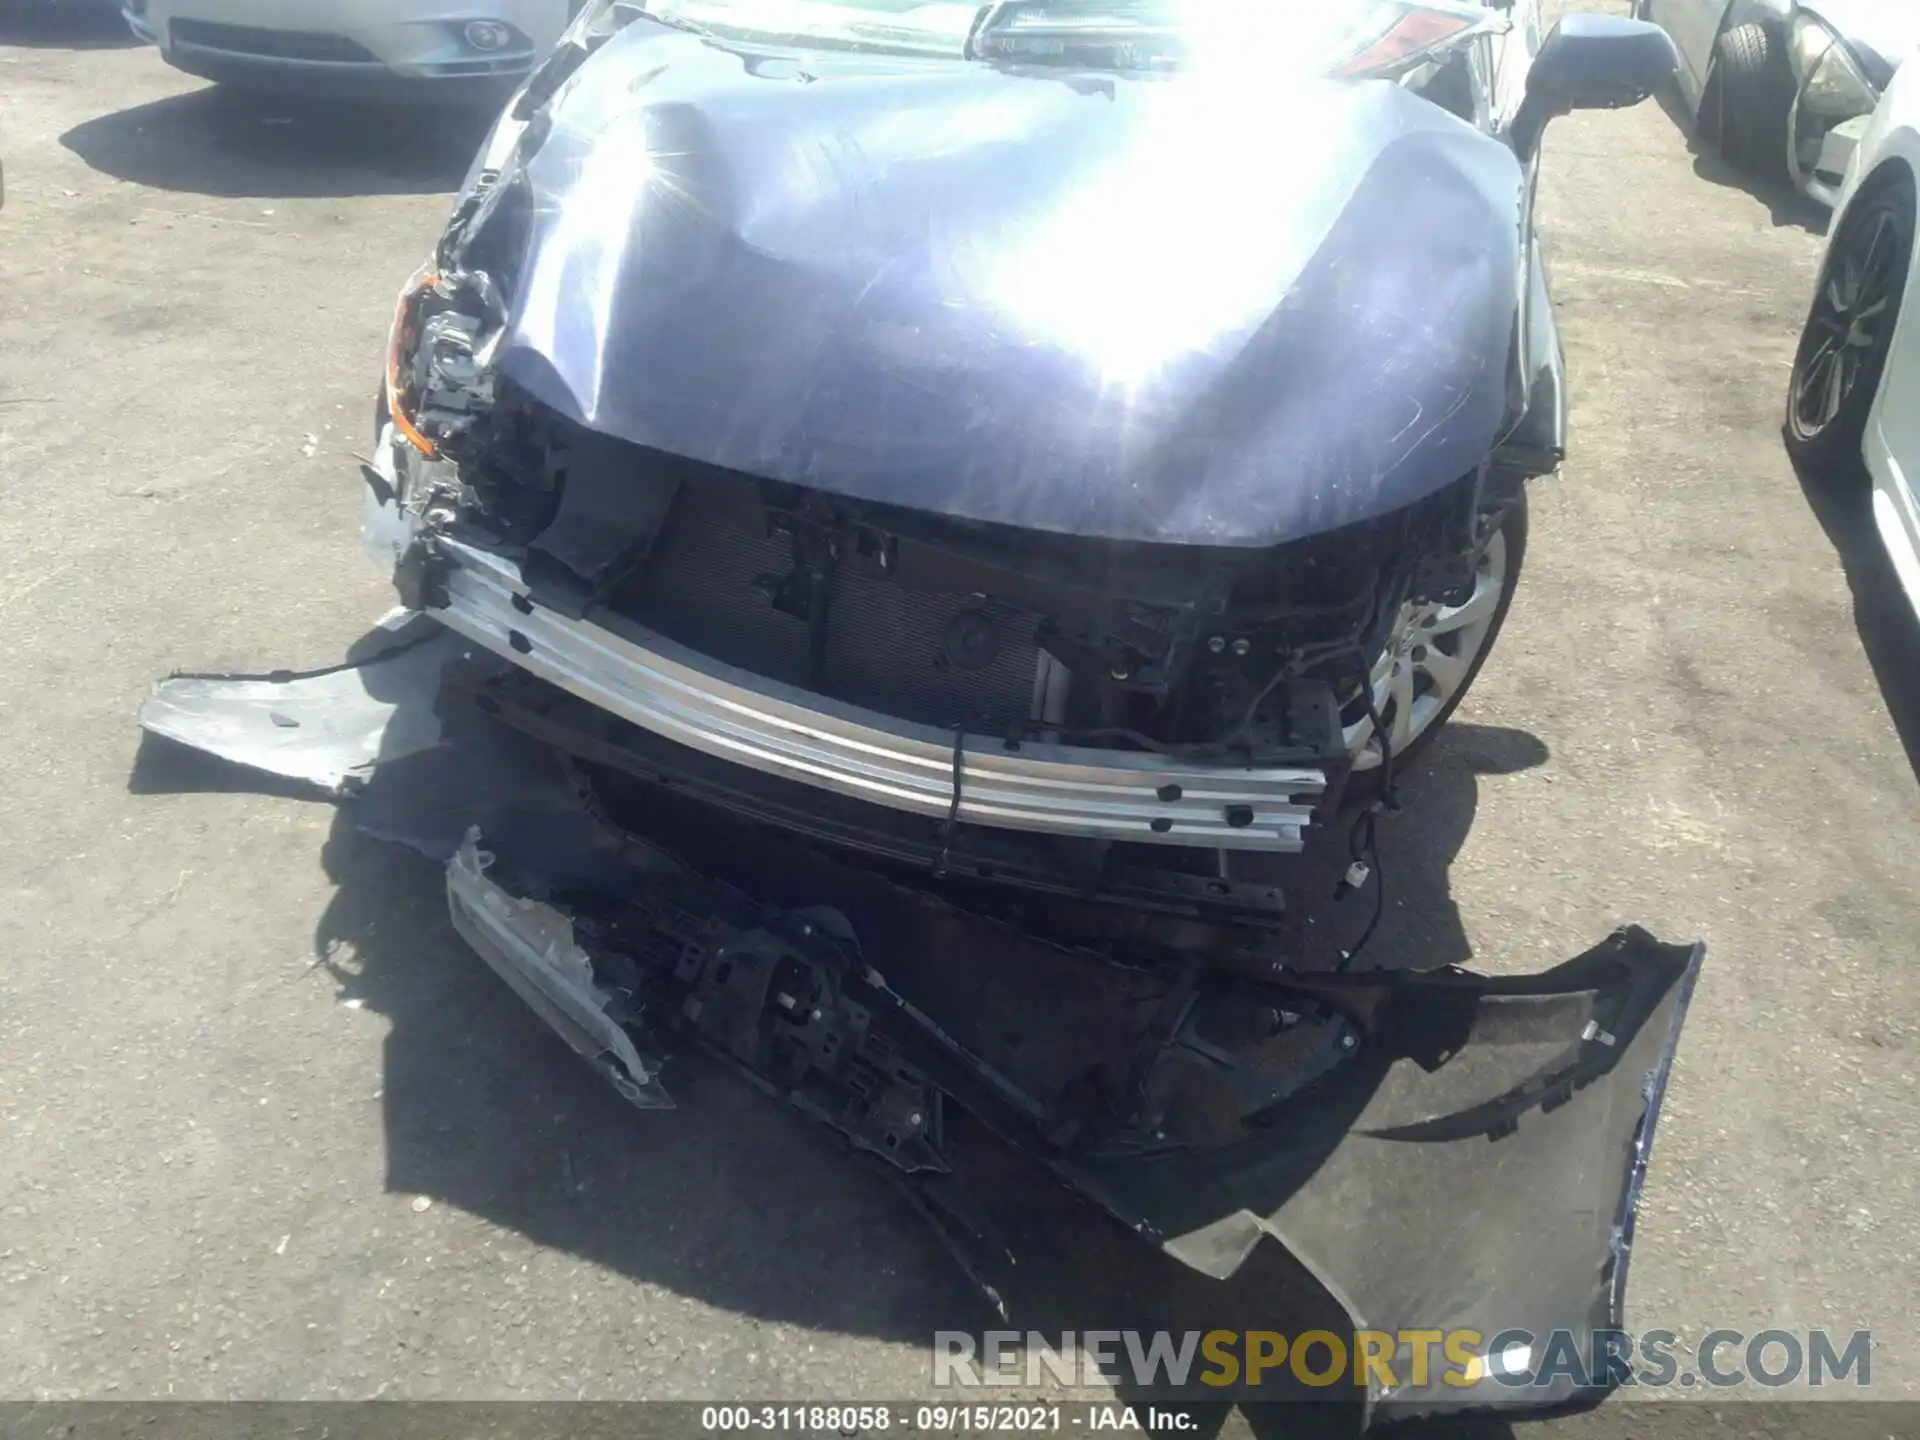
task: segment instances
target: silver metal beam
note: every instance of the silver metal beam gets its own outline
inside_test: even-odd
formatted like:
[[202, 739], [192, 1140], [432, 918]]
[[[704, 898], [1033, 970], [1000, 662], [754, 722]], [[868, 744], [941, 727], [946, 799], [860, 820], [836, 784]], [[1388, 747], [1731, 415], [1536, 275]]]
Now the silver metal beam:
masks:
[[[453, 564], [446, 581], [447, 606], [431, 613], [460, 634], [587, 701], [656, 734], [733, 763], [899, 810], [944, 819], [954, 802], [954, 734], [837, 702], [715, 661], [606, 610], [576, 622], [531, 601], [515, 564], [489, 551], [442, 537], [438, 548]], [[1030, 743], [1012, 749], [995, 737], [965, 737], [960, 751], [958, 819], [971, 824], [1113, 840], [1252, 851], [1296, 852], [1326, 781], [1318, 769], [1210, 766], [1143, 753]]]

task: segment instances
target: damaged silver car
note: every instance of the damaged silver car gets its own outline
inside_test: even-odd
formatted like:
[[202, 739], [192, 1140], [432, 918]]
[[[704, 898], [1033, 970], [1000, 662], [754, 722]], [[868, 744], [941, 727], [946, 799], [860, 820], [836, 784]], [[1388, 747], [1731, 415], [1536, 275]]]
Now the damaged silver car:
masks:
[[[866, 0], [591, 3], [499, 121], [432, 259], [400, 295], [366, 485], [365, 546], [400, 588], [406, 632], [371, 660], [306, 676], [180, 677], [161, 685], [143, 720], [153, 731], [354, 797], [366, 828], [445, 858], [454, 923], [494, 968], [638, 1106], [669, 1106], [660, 1058], [671, 1036], [691, 1037], [894, 1171], [995, 1292], [993, 1226], [969, 1197], [968, 1156], [1003, 1148], [1205, 1275], [1227, 1279], [1266, 1241], [1287, 1246], [1362, 1328], [1596, 1333], [1618, 1325], [1638, 1188], [1699, 953], [1627, 928], [1568, 964], [1529, 978], [1371, 968], [1286, 947], [1286, 853], [1348, 843], [1346, 888], [1379, 894], [1373, 825], [1396, 806], [1394, 774], [1434, 738], [1485, 662], [1514, 596], [1527, 546], [1526, 483], [1555, 469], [1565, 448], [1565, 375], [1532, 208], [1542, 131], [1561, 112], [1637, 103], [1674, 71], [1672, 42], [1638, 21], [1571, 15], [1543, 39], [1536, 2], [1065, 0], [903, 6]], [[1542, 1406], [1603, 1394], [1607, 1383], [1519, 1385], [1490, 1358], [1473, 1385], [1368, 1382], [1373, 1407]]]

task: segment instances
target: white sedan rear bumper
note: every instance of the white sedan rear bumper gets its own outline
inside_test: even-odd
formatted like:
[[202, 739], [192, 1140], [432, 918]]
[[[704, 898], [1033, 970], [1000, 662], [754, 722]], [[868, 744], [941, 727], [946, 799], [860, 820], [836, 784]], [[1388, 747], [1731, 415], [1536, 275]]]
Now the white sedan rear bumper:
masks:
[[[269, 6], [253, 0], [123, 0], [123, 13], [135, 33], [158, 44], [169, 61], [190, 72], [216, 78], [349, 91], [408, 81], [456, 84], [522, 75], [553, 45], [567, 22], [567, 0], [451, 0], [431, 5], [395, 0], [280, 0]], [[469, 42], [466, 26], [479, 20], [510, 27], [515, 37], [505, 46], [485, 50]]]

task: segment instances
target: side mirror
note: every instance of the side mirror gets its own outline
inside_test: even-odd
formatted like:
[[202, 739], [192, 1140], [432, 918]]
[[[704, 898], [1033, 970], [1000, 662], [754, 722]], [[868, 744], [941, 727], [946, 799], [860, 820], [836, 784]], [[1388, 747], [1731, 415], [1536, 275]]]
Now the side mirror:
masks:
[[1606, 15], [1575, 12], [1555, 25], [1534, 59], [1523, 100], [1510, 129], [1511, 143], [1524, 160], [1534, 154], [1548, 120], [1578, 109], [1623, 108], [1639, 103], [1676, 75], [1680, 58], [1669, 34], [1651, 23]]

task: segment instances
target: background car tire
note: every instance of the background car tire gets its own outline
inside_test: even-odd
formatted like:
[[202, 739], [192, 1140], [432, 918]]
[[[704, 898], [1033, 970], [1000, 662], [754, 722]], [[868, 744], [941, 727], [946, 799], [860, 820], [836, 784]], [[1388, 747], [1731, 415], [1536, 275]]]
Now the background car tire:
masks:
[[1730, 162], [1758, 178], [1781, 179], [1787, 174], [1788, 116], [1794, 97], [1794, 80], [1783, 48], [1763, 25], [1751, 23], [1729, 27], [1716, 41], [1711, 75], [1702, 106], [1704, 128]]
[[[1853, 202], [1834, 233], [1794, 361], [1786, 408], [1785, 441], [1790, 456], [1803, 474], [1825, 478], [1859, 474], [1865, 429], [1880, 387], [1911, 269], [1915, 240], [1917, 208], [1915, 181], [1906, 171], [1894, 170], [1872, 179]], [[1811, 400], [1827, 395], [1820, 365], [1838, 366], [1842, 354], [1852, 354], [1852, 371], [1841, 370], [1842, 392], [1830, 418], [1815, 419], [1809, 412]], [[1849, 266], [1859, 267], [1857, 294], [1844, 293], [1854, 281]]]

